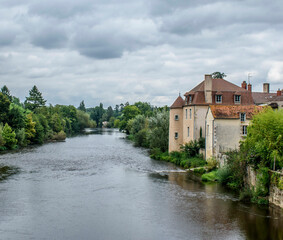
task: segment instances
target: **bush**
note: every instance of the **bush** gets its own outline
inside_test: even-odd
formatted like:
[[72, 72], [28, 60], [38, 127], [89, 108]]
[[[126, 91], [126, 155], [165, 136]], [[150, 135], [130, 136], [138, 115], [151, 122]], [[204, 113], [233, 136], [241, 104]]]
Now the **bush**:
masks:
[[17, 147], [17, 143], [16, 134], [13, 130], [12, 132], [12, 128], [6, 123], [2, 131], [2, 135], [3, 139], [5, 142], [5, 147], [8, 149], [13, 149]]
[[226, 166], [217, 170], [217, 174], [219, 182], [223, 184], [228, 184], [231, 179], [231, 177], [232, 173], [230, 168], [228, 168], [230, 167], [226, 165]]
[[184, 144], [186, 145], [181, 146], [181, 151], [186, 154], [186, 158], [187, 156], [188, 158], [197, 156], [199, 154], [200, 146], [198, 141], [196, 140], [192, 141], [189, 141], [191, 142]]
[[202, 178], [202, 181], [207, 182], [214, 182], [218, 180], [217, 171], [213, 171], [208, 173], [203, 174], [201, 178]]
[[136, 146], [146, 147], [150, 146], [149, 145], [147, 138], [148, 133], [147, 129], [143, 129], [139, 131], [134, 135], [134, 141]]
[[52, 139], [58, 141], [64, 141], [66, 138], [66, 134], [62, 129], [59, 133], [55, 134], [54, 134]]

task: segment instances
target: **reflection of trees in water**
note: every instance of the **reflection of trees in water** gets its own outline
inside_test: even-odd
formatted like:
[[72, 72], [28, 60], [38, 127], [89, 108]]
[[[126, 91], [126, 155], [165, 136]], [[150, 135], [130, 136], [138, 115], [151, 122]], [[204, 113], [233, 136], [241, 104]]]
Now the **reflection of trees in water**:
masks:
[[[170, 182], [177, 183], [183, 189], [195, 194], [185, 195], [187, 204], [191, 205], [189, 209], [191, 217], [200, 224], [202, 228], [202, 237], [205, 239], [209, 239], [211, 234], [213, 235], [221, 233], [224, 234], [218, 238], [227, 236], [228, 237], [239, 236], [243, 235], [243, 238], [248, 239], [283, 239], [283, 214], [282, 210], [276, 207], [263, 207], [252, 204], [247, 204], [237, 201], [234, 194], [225, 189], [219, 184], [204, 184], [196, 179], [192, 180], [192, 177], [187, 174], [174, 173], [170, 173], [168, 178]], [[238, 231], [243, 233], [241, 235]]]

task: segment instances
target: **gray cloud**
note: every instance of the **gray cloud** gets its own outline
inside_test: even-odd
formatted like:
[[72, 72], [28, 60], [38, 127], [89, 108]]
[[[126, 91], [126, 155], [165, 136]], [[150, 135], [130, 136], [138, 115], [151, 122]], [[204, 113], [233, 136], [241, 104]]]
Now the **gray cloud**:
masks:
[[254, 0], [244, 1], [180, 0], [176, 1], [164, 0], [123, 0], [119, 1], [83, 0], [55, 0], [45, 1], [29, 0], [25, 1], [15, 0], [1, 0], [0, 8], [0, 84], [9, 86], [13, 94], [17, 95], [24, 99], [31, 87], [36, 84], [50, 103], [71, 104], [77, 105], [83, 98], [89, 107], [104, 101], [105, 106], [128, 101], [147, 101], [158, 105], [171, 104], [178, 92], [184, 93], [203, 80], [203, 74], [218, 71], [226, 72], [229, 80], [237, 84], [246, 79], [249, 72], [253, 73], [252, 82], [254, 91], [262, 90], [262, 82], [270, 81], [272, 91], [283, 87], [282, 57], [283, 17], [283, 1], [258, 1]]

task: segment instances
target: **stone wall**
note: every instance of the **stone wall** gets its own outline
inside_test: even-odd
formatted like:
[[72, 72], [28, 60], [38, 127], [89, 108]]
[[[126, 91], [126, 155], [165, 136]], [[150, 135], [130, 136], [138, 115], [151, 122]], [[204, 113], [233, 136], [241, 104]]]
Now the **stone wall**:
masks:
[[[282, 173], [277, 172], [278, 178], [277, 184], [274, 184], [274, 183], [270, 185], [269, 194], [269, 202], [282, 208], [283, 208], [283, 190], [282, 190], [278, 187], [278, 183], [279, 181], [283, 182], [283, 173], [281, 172]], [[274, 173], [272, 170], [271, 173]]]

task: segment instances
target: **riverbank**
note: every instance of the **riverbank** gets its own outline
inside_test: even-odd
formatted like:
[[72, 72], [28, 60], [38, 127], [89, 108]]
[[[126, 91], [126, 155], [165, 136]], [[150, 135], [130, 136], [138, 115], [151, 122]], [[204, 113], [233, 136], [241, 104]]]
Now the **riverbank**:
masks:
[[178, 172], [178, 167], [170, 163], [150, 159], [146, 149], [134, 147], [129, 141], [125, 140], [125, 135], [117, 130], [107, 129], [98, 129], [94, 134], [82, 135], [70, 138], [63, 142], [45, 144], [8, 153], [0, 156], [0, 162], [4, 165], [17, 166], [21, 171], [17, 174], [12, 175], [0, 183], [0, 219], [1, 239], [86, 239], [115, 239], [120, 240], [131, 239], [135, 240], [144, 239], [154, 240], [171, 239], [207, 239], [217, 240], [230, 238], [243, 239], [283, 239], [283, 212], [267, 206], [259, 207], [253, 204], [240, 203], [236, 194], [227, 190], [219, 184], [205, 184], [193, 179], [186, 172]]

